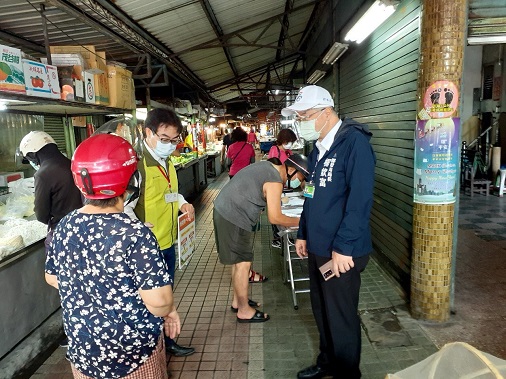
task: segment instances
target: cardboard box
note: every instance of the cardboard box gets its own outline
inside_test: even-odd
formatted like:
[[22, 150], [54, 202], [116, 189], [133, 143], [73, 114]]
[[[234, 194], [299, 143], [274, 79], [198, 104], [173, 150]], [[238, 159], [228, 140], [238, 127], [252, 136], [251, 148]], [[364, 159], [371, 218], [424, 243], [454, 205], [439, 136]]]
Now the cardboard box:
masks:
[[51, 92], [50, 97], [54, 99], [60, 99], [61, 97], [61, 90], [59, 82], [58, 75], [57, 67], [52, 65], [46, 65], [49, 81], [49, 85]]
[[134, 83], [132, 77], [132, 72], [118, 66], [112, 66], [108, 65], [107, 67], [109, 86], [109, 91], [110, 99], [109, 104], [111, 107], [115, 107], [123, 109], [135, 109], [135, 98]]
[[47, 98], [51, 98], [51, 90], [49, 84], [49, 79], [47, 69], [45, 64], [38, 62], [22, 59], [25, 82], [26, 95], [35, 96]]
[[[71, 54], [51, 54], [52, 65], [59, 66], [79, 66], [86, 70], [87, 66], [87, 61], [83, 58], [81, 54], [75, 53]], [[42, 62], [47, 64], [47, 58], [41, 58]]]
[[0, 90], [10, 92], [21, 94], [26, 94], [24, 74], [21, 56], [21, 50], [2, 45], [0, 45]]
[[96, 59], [92, 66], [88, 71], [94, 74], [96, 74], [107, 73], [106, 56], [106, 52], [104, 51], [96, 51]]
[[101, 74], [94, 74], [95, 88], [95, 104], [105, 105], [109, 105], [109, 85], [108, 76], [106, 72]]
[[86, 116], [75, 116], [73, 117], [72, 118], [72, 125], [76, 127], [85, 127], [86, 125]]
[[[105, 73], [107, 69], [106, 68], [106, 56], [105, 51], [100, 52], [96, 52], [94, 45], [76, 46], [68, 45], [70, 46], [50, 46], [50, 50], [53, 60], [53, 54], [57, 54], [70, 55], [79, 54], [84, 60], [84, 65], [80, 66], [84, 69], [82, 70], [95, 74]], [[77, 65], [75, 62], [73, 65]]]
[[86, 71], [84, 73], [84, 92], [85, 102], [94, 104], [95, 102], [95, 87], [94, 74]]

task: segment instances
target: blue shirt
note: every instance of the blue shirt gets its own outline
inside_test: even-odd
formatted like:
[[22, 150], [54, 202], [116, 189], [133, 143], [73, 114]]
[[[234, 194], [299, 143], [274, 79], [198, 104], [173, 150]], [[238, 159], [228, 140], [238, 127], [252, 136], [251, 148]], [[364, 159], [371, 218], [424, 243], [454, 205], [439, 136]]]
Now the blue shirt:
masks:
[[124, 213], [96, 214], [86, 214], [73, 211], [58, 224], [47, 256], [45, 270], [49, 274], [57, 276], [63, 313], [64, 329], [69, 341], [68, 357], [80, 372], [95, 378], [118, 378], [133, 372], [147, 360], [155, 348], [162, 329], [163, 319], [150, 313], [144, 304], [138, 291], [162, 287], [173, 283], [161, 254], [156, 239], [149, 229], [137, 220], [133, 220]]

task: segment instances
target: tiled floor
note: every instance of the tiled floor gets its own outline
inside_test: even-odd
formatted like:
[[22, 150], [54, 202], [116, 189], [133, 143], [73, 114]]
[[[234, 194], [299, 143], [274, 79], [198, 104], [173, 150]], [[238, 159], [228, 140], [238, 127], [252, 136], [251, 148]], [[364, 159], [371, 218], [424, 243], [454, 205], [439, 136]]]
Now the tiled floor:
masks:
[[[251, 298], [264, 304], [261, 308], [271, 315], [271, 320], [261, 324], [238, 324], [231, 310], [230, 269], [217, 261], [212, 224], [212, 201], [228, 179], [225, 174], [210, 183], [201, 197], [196, 200], [198, 241], [195, 255], [186, 268], [176, 273], [175, 293], [179, 311], [184, 323], [178, 344], [195, 346], [197, 353], [185, 358], [171, 358], [168, 365], [173, 378], [215, 378], [274, 379], [295, 378], [297, 371], [313, 363], [318, 350], [318, 335], [311, 312], [308, 294], [298, 294], [299, 310], [294, 310], [289, 286], [282, 281], [283, 261], [279, 249], [271, 248], [271, 228], [265, 218], [255, 240], [255, 257], [254, 268], [270, 278], [266, 283], [251, 285]], [[504, 349], [506, 316], [505, 255], [500, 238], [506, 233], [495, 228], [496, 233], [490, 233], [491, 227], [485, 225], [502, 221], [503, 207], [506, 213], [506, 198], [475, 196], [471, 202], [470, 197], [461, 197], [461, 228], [459, 238], [455, 306], [457, 313], [448, 324], [437, 325], [418, 322], [410, 317], [404, 296], [397, 286], [387, 277], [375, 262], [371, 261], [364, 273], [359, 307], [363, 324], [363, 351], [361, 367], [364, 379], [383, 379], [386, 373], [392, 373], [416, 363], [434, 352], [447, 341], [464, 340], [487, 352], [506, 358]], [[38, 379], [71, 379], [70, 368], [64, 357], [65, 349], [59, 347], [31, 378]], [[483, 204], [490, 210], [475, 212], [476, 207]], [[496, 239], [480, 239], [486, 235], [497, 235]], [[394, 326], [385, 329], [382, 325]]]

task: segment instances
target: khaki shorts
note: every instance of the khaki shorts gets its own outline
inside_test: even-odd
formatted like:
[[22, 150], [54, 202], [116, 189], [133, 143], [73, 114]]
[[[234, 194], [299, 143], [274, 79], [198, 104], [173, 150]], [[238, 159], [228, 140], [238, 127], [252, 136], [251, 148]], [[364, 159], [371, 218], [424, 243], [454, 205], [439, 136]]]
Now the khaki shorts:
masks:
[[223, 217], [215, 210], [213, 210], [213, 219], [216, 244], [220, 261], [222, 264], [229, 265], [244, 262], [253, 262], [253, 254], [254, 232], [245, 230], [230, 222]]

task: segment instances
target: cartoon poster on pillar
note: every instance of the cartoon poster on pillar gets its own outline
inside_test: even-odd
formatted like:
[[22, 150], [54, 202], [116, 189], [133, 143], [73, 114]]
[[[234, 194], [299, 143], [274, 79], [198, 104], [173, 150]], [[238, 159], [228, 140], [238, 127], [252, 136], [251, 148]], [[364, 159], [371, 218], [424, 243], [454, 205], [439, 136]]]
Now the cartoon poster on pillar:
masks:
[[458, 169], [459, 145], [458, 140], [460, 124], [460, 118], [438, 118], [440, 119], [419, 120], [417, 124], [415, 142], [415, 165], [414, 202], [420, 203], [443, 204], [454, 203], [456, 199], [456, 189], [458, 173]]
[[[448, 118], [457, 110], [459, 95], [458, 90], [454, 83], [444, 80], [438, 81], [431, 84], [427, 89], [424, 96], [424, 108], [419, 115], [421, 119], [438, 118]], [[421, 117], [423, 115], [426, 117]]]

